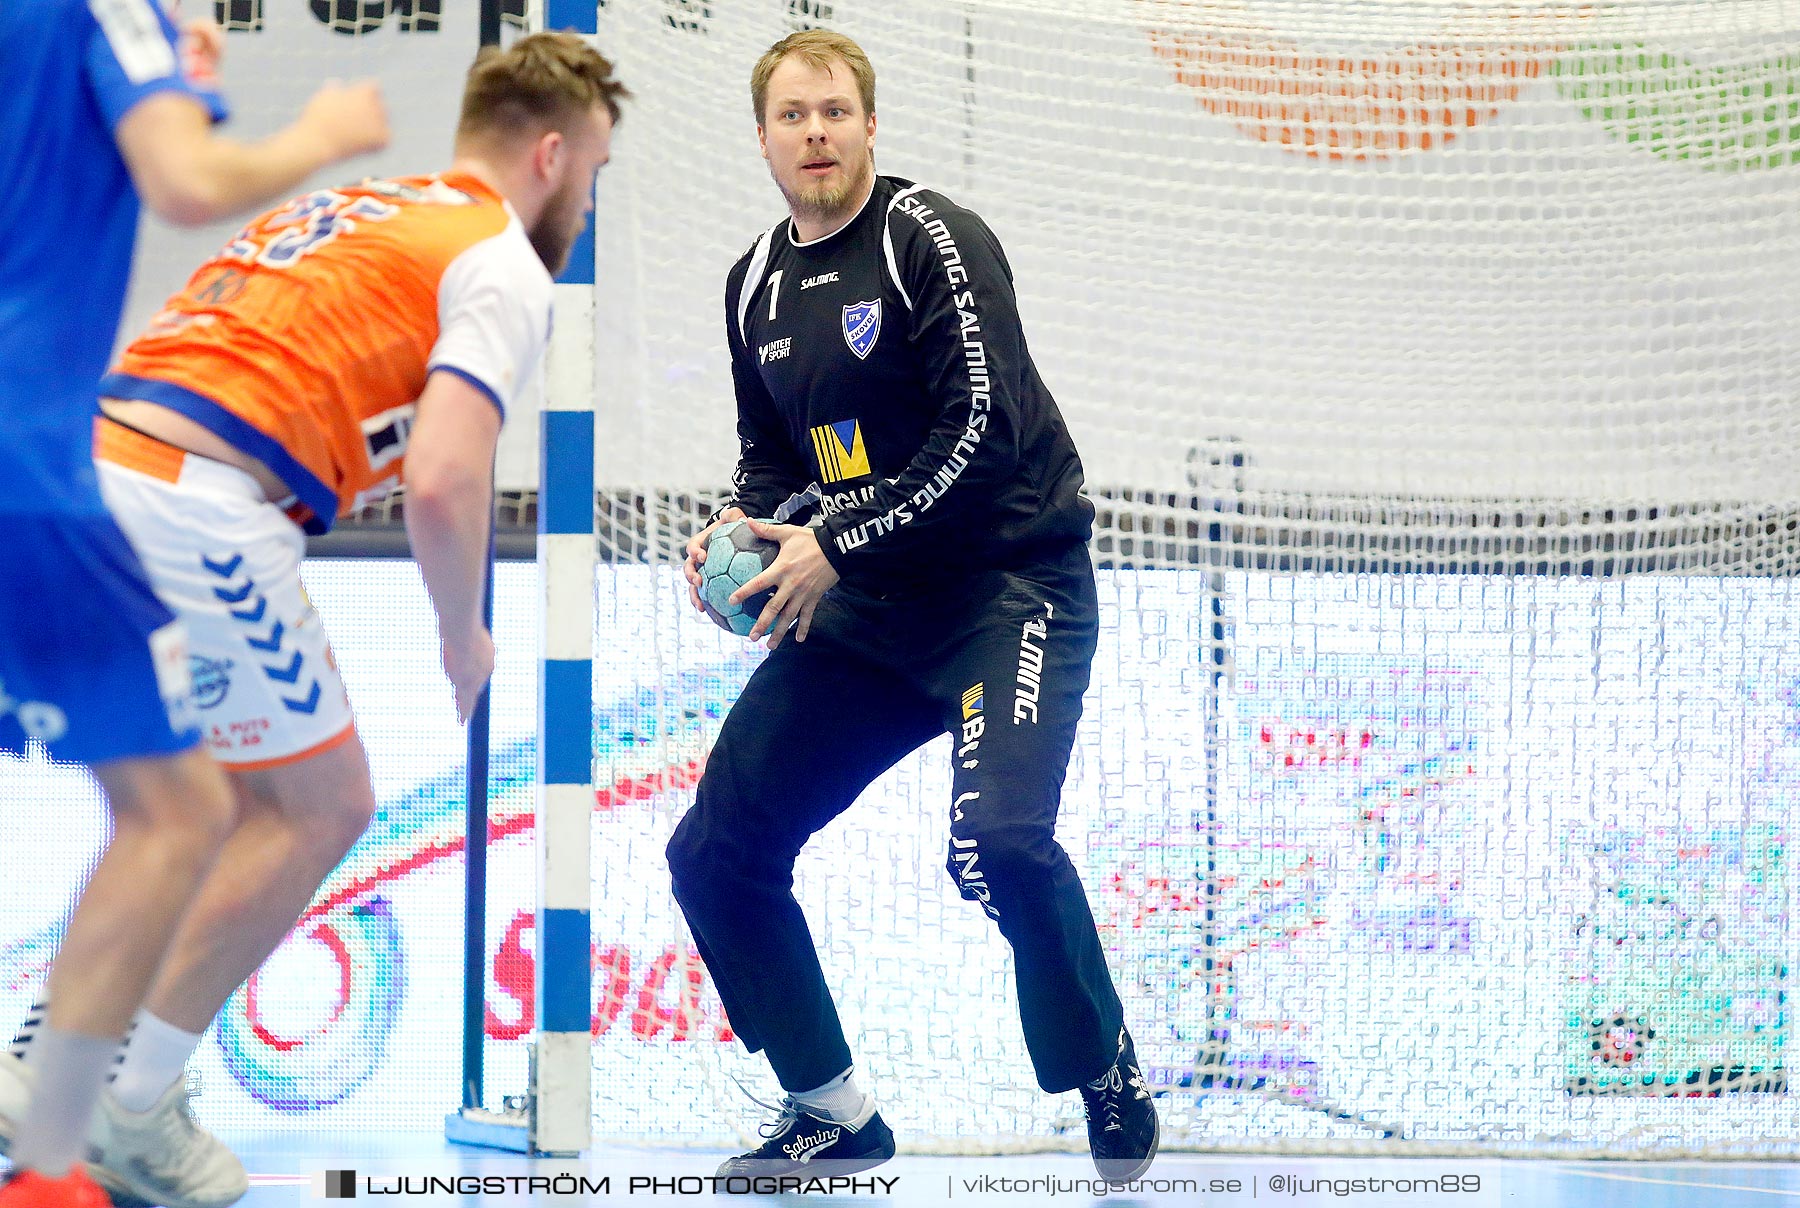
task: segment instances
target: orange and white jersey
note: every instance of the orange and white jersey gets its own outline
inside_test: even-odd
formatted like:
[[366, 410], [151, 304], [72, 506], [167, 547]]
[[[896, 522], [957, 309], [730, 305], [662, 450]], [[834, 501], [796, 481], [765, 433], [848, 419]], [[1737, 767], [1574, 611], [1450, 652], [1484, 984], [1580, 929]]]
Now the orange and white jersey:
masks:
[[380, 180], [307, 194], [251, 222], [191, 279], [128, 347], [100, 386], [102, 396], [154, 402], [186, 415], [265, 464], [294, 492], [293, 513], [310, 533], [327, 531], [337, 516], [379, 497], [403, 481], [404, 457], [417, 402], [432, 371], [454, 372], [486, 394], [503, 414], [535, 369], [548, 338], [552, 283], [517, 216], [501, 196], [472, 175], [450, 174]]

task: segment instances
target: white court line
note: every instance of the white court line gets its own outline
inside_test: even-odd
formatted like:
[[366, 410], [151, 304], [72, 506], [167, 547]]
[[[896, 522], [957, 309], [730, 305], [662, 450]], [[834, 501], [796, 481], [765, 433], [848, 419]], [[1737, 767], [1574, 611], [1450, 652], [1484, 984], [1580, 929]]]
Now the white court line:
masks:
[[1654, 1178], [1571, 1168], [1564, 1168], [1570, 1174], [1607, 1180], [1651, 1184], [1662, 1186], [1726, 1190], [1800, 1198], [1800, 1190], [1762, 1187], [1737, 1184], [1729, 1184]]

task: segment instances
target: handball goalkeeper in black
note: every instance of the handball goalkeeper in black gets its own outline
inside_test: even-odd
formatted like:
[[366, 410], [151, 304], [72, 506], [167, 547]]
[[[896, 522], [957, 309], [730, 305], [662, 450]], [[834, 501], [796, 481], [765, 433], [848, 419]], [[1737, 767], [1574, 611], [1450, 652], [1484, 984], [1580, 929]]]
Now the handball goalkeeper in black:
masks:
[[[667, 848], [674, 888], [737, 1036], [766, 1055], [787, 1095], [761, 1149], [726, 1162], [721, 1174], [862, 1170], [893, 1155], [893, 1136], [852, 1076], [852, 1057], [791, 881], [801, 847], [898, 759], [947, 731], [954, 738], [949, 871], [961, 895], [981, 907], [1013, 947], [1023, 1033], [1042, 1089], [1083, 1093], [1094, 1157], [1103, 1178], [1125, 1182], [1146, 1170], [1157, 1147], [1157, 1121], [1078, 875], [1053, 831], [1095, 648], [1097, 609], [1081, 463], [1056, 405], [1031, 363], [1017, 314], [1010, 270], [996, 238], [978, 216], [920, 185], [874, 173], [874, 72], [851, 39], [814, 29], [784, 38], [760, 59], [751, 78], [760, 144], [791, 211], [730, 270], [725, 301], [741, 446], [732, 502], [687, 547], [686, 571], [696, 603], [707, 536], [724, 519], [775, 517], [752, 528], [781, 545], [779, 557], [736, 598], [775, 588], [750, 637], [768, 636], [771, 651], [728, 714], [696, 796]], [[820, 758], [795, 759], [796, 740]]]

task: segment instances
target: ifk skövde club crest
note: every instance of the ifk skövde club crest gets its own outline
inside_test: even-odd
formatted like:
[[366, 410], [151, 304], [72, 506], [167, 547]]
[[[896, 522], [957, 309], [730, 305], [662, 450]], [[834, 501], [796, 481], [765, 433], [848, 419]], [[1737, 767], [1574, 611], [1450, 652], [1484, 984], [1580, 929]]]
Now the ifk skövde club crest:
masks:
[[844, 336], [851, 351], [860, 359], [865, 359], [876, 344], [881, 326], [882, 308], [880, 300], [853, 303], [842, 308], [842, 319]]

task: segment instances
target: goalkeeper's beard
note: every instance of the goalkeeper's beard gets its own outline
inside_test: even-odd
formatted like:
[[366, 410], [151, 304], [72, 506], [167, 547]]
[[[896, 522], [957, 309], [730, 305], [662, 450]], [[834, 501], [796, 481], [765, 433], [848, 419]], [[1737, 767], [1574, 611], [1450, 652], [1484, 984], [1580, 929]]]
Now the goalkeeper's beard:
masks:
[[771, 174], [787, 202], [791, 214], [797, 221], [834, 228], [849, 218], [860, 201], [873, 176], [873, 157], [866, 154], [858, 159], [853, 169], [846, 162], [843, 166], [847, 169], [840, 184], [801, 180], [797, 188], [791, 189], [771, 167]]

